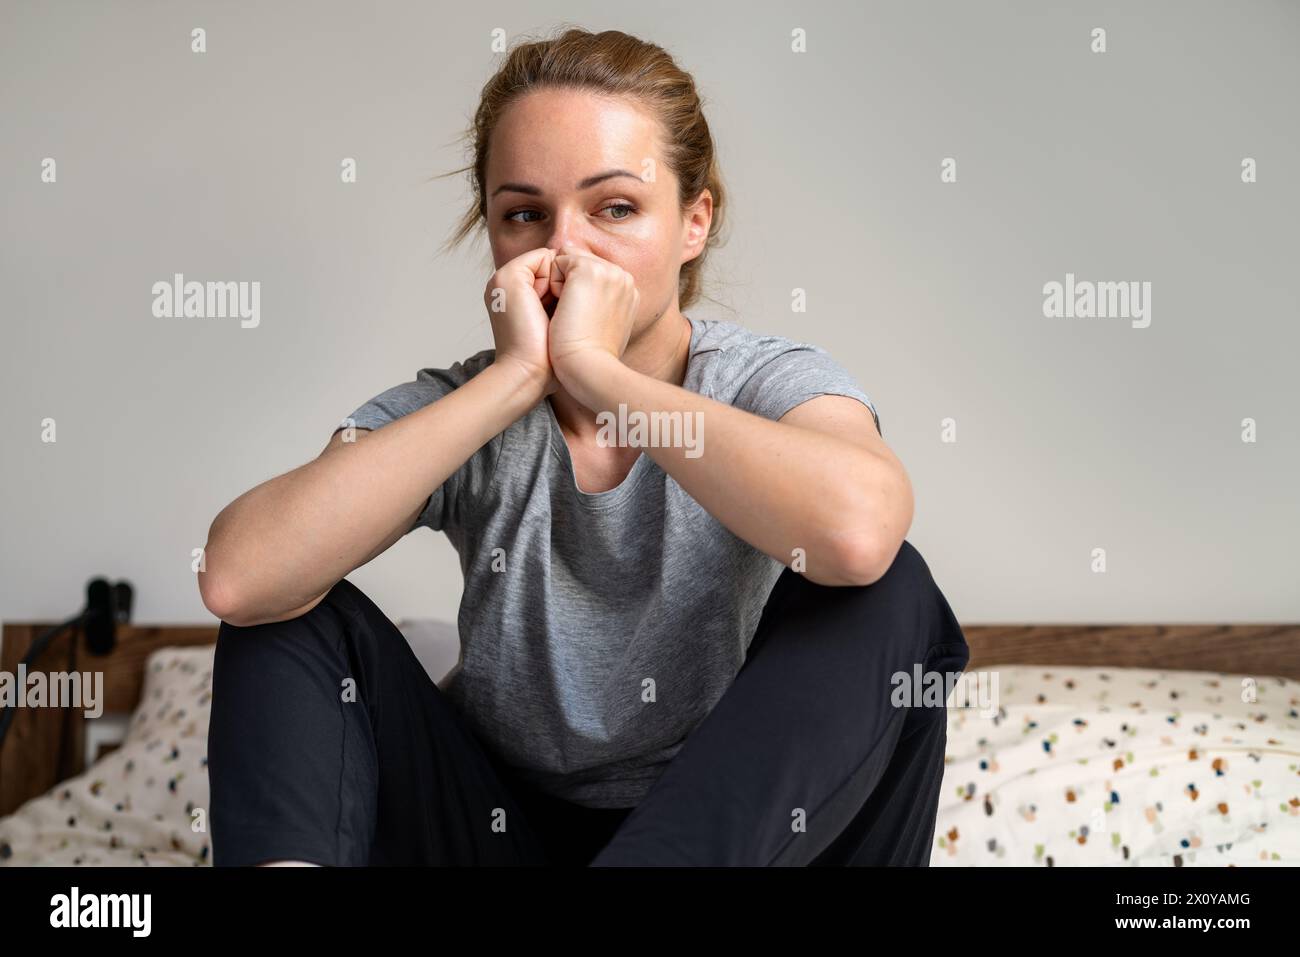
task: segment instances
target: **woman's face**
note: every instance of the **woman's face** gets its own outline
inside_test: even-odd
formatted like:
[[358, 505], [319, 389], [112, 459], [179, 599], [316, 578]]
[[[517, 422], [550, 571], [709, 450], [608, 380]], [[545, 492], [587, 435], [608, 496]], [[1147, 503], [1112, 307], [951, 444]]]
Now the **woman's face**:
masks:
[[633, 339], [670, 309], [676, 311], [680, 265], [697, 256], [705, 245], [713, 203], [707, 189], [686, 216], [680, 210], [676, 177], [665, 167], [657, 138], [658, 123], [630, 102], [573, 90], [540, 90], [519, 98], [506, 109], [492, 135], [486, 171], [488, 234], [496, 268], [523, 253], [541, 247], [556, 249], [566, 245], [617, 264], [632, 275], [641, 296], [632, 332]]

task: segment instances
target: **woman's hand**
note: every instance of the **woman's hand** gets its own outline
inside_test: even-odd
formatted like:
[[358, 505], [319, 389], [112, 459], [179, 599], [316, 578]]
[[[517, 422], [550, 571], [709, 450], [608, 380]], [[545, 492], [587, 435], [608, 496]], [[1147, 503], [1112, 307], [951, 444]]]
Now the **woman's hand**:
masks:
[[562, 247], [554, 257], [550, 270], [549, 290], [558, 300], [549, 328], [549, 357], [554, 373], [570, 392], [578, 392], [568, 383], [587, 369], [595, 369], [610, 356], [620, 360], [630, 338], [640, 296], [632, 275], [614, 263], [589, 254], [580, 253], [570, 247]]
[[552, 368], [548, 347], [549, 312], [556, 307], [556, 296], [550, 292], [556, 251], [543, 247], [522, 254], [499, 267], [490, 278], [485, 289], [484, 300], [489, 314], [495, 345], [495, 363], [513, 363], [523, 368], [531, 381], [537, 384], [539, 401], [557, 390], [560, 384]]

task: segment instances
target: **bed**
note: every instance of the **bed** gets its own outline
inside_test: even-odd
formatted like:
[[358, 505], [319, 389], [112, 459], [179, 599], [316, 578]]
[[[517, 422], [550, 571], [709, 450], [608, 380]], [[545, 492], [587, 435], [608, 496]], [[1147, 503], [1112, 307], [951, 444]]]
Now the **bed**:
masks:
[[[946, 762], [931, 866], [1294, 866], [1300, 863], [1300, 625], [1055, 626], [968, 626], [964, 630], [973, 651], [966, 678], [949, 696]], [[114, 653], [93, 659], [70, 634], [54, 641], [39, 664], [45, 670], [103, 671], [105, 718], [88, 720], [76, 709], [20, 709], [0, 753], [0, 866], [208, 866], [212, 857], [207, 821], [206, 739], [217, 626], [123, 626]], [[397, 622], [433, 680], [442, 678], [458, 658], [455, 626], [435, 619]], [[16, 673], [17, 663], [46, 623], [4, 625], [0, 670]], [[101, 743], [96, 728], [117, 714], [124, 730], [116, 743]], [[964, 691], [997, 678], [996, 709]]]

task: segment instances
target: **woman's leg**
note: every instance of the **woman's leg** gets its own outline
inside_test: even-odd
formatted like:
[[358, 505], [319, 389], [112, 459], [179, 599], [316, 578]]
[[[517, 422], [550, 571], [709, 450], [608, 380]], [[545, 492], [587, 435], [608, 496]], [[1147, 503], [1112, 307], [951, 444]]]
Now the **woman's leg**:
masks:
[[819, 586], [788, 569], [781, 574], [767, 602], [742, 669], [709, 715], [703, 720], [592, 865], [807, 865], [928, 864], [943, 770], [947, 687], [928, 703], [918, 699], [895, 700], [898, 675], [957, 675], [969, 661], [969, 649], [958, 623], [919, 552], [906, 541], [888, 572], [870, 587]]
[[525, 819], [498, 764], [425, 671], [401, 632], [357, 587], [344, 578], [317, 606], [297, 618], [245, 628], [221, 623], [215, 655], [208, 756], [214, 865], [249, 865], [285, 860], [328, 865], [452, 864], [545, 864], [537, 837]]

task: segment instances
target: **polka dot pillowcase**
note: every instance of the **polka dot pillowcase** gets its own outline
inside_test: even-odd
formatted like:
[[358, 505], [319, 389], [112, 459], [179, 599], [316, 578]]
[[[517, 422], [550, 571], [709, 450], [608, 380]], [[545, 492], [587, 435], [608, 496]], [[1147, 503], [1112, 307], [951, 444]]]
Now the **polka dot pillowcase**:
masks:
[[109, 866], [140, 865], [199, 866], [211, 863], [208, 827], [207, 737], [215, 644], [203, 646], [161, 648], [146, 660], [143, 693], [121, 746], [94, 763], [86, 772], [29, 801], [0, 822], [0, 865], [76, 865]]

